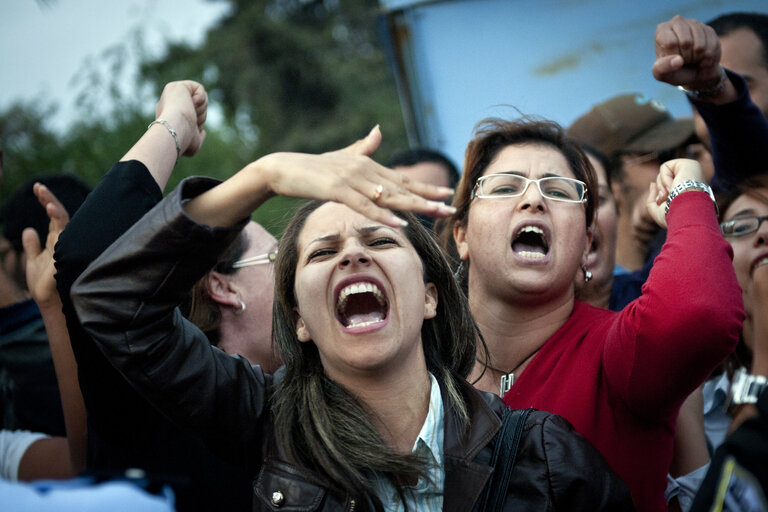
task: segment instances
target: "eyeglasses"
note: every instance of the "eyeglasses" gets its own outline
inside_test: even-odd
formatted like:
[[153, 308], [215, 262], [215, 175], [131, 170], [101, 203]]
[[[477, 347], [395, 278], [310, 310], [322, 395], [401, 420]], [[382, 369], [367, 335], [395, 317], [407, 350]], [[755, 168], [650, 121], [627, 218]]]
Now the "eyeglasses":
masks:
[[275, 261], [277, 254], [277, 250], [267, 253], [261, 254], [251, 257], [235, 261], [232, 265], [232, 269], [236, 269], [251, 266], [263, 264], [273, 263]]
[[585, 202], [587, 189], [586, 184], [579, 180], [556, 176], [537, 179], [531, 179], [515, 174], [502, 173], [483, 176], [478, 179], [473, 189], [471, 199], [477, 198], [494, 198], [515, 197], [523, 195], [527, 190], [530, 183], [535, 183], [542, 197], [552, 200], [573, 203]]
[[721, 231], [724, 236], [731, 237], [737, 237], [746, 235], [757, 231], [763, 221], [768, 220], [768, 216], [763, 216], [759, 217], [755, 216], [753, 217], [744, 217], [731, 220], [720, 224]]

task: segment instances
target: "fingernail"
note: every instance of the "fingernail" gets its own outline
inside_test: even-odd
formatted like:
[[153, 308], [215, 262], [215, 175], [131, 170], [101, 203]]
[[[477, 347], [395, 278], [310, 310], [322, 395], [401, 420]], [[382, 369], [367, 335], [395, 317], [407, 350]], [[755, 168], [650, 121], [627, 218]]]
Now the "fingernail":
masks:
[[378, 130], [380, 130], [380, 125], [378, 124], [376, 124], [371, 130], [368, 135], [370, 135], [369, 136], [373, 134]]
[[450, 214], [455, 214], [457, 210], [456, 207], [455, 207], [451, 205], [441, 204], [440, 209], [441, 211], [446, 212]]
[[394, 217], [396, 220], [396, 222], [399, 222], [400, 226], [404, 228], [405, 227], [407, 227], [409, 223], [405, 220], [398, 217]]
[[450, 194], [453, 195], [455, 191], [455, 189], [447, 187], [439, 186], [439, 191], [442, 193]]

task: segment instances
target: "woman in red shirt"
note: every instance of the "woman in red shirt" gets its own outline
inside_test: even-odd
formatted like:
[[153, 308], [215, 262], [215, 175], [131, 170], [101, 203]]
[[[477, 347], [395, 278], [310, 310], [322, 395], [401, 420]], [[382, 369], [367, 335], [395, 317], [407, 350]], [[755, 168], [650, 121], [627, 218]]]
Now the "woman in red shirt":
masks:
[[562, 415], [590, 440], [629, 486], [638, 510], [665, 510], [664, 492], [671, 455], [675, 420], [681, 402], [735, 346], [743, 315], [741, 298], [731, 263], [731, 249], [719, 233], [716, 213], [697, 162], [679, 159], [664, 164], [649, 193], [649, 208], [656, 221], [668, 228], [668, 239], [643, 290], [643, 295], [619, 313], [595, 308], [574, 299], [574, 275], [591, 278], [586, 263], [592, 236], [597, 186], [594, 172], [582, 150], [555, 123], [543, 121], [507, 121], [492, 119], [481, 123], [466, 152], [464, 171], [453, 202], [457, 210], [444, 229], [452, 234], [462, 265], [460, 273], [466, 281], [471, 309], [489, 348], [490, 360], [478, 360], [470, 379], [478, 388], [500, 394], [511, 408], [533, 407]]

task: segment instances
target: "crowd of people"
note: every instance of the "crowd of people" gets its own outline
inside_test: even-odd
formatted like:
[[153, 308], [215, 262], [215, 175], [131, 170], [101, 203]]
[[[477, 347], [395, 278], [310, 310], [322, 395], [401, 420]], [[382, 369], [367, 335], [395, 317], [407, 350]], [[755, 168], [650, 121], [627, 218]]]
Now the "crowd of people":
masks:
[[[618, 95], [590, 108], [567, 128], [539, 118], [481, 120], [468, 144], [461, 172], [439, 152], [421, 148], [404, 150], [382, 165], [373, 158], [382, 138], [378, 127], [348, 147], [317, 155], [285, 152], [263, 156], [221, 182], [191, 177], [163, 196], [178, 157], [193, 157], [204, 144], [208, 100], [204, 86], [189, 80], [166, 84], [149, 127], [92, 191], [70, 175], [38, 176], [9, 196], [2, 208], [0, 300], [0, 496], [9, 509], [90, 510], [439, 510], [768, 510], [768, 393], [768, 140], [768, 15], [735, 12], [705, 23], [677, 16], [656, 27], [654, 77], [688, 95], [694, 118], [674, 119], [660, 103], [636, 93]], [[306, 199], [278, 241], [249, 217], [275, 194]]]

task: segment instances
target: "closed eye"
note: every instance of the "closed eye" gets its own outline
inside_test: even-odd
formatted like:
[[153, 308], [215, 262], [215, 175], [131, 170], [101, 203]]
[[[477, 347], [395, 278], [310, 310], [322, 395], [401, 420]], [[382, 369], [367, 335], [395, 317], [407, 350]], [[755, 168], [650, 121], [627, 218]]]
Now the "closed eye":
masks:
[[387, 237], [381, 237], [373, 240], [368, 244], [371, 246], [377, 246], [396, 245], [397, 243], [394, 239]]
[[335, 249], [328, 248], [322, 248], [316, 250], [309, 254], [307, 261], [310, 261], [328, 256], [336, 253]]

